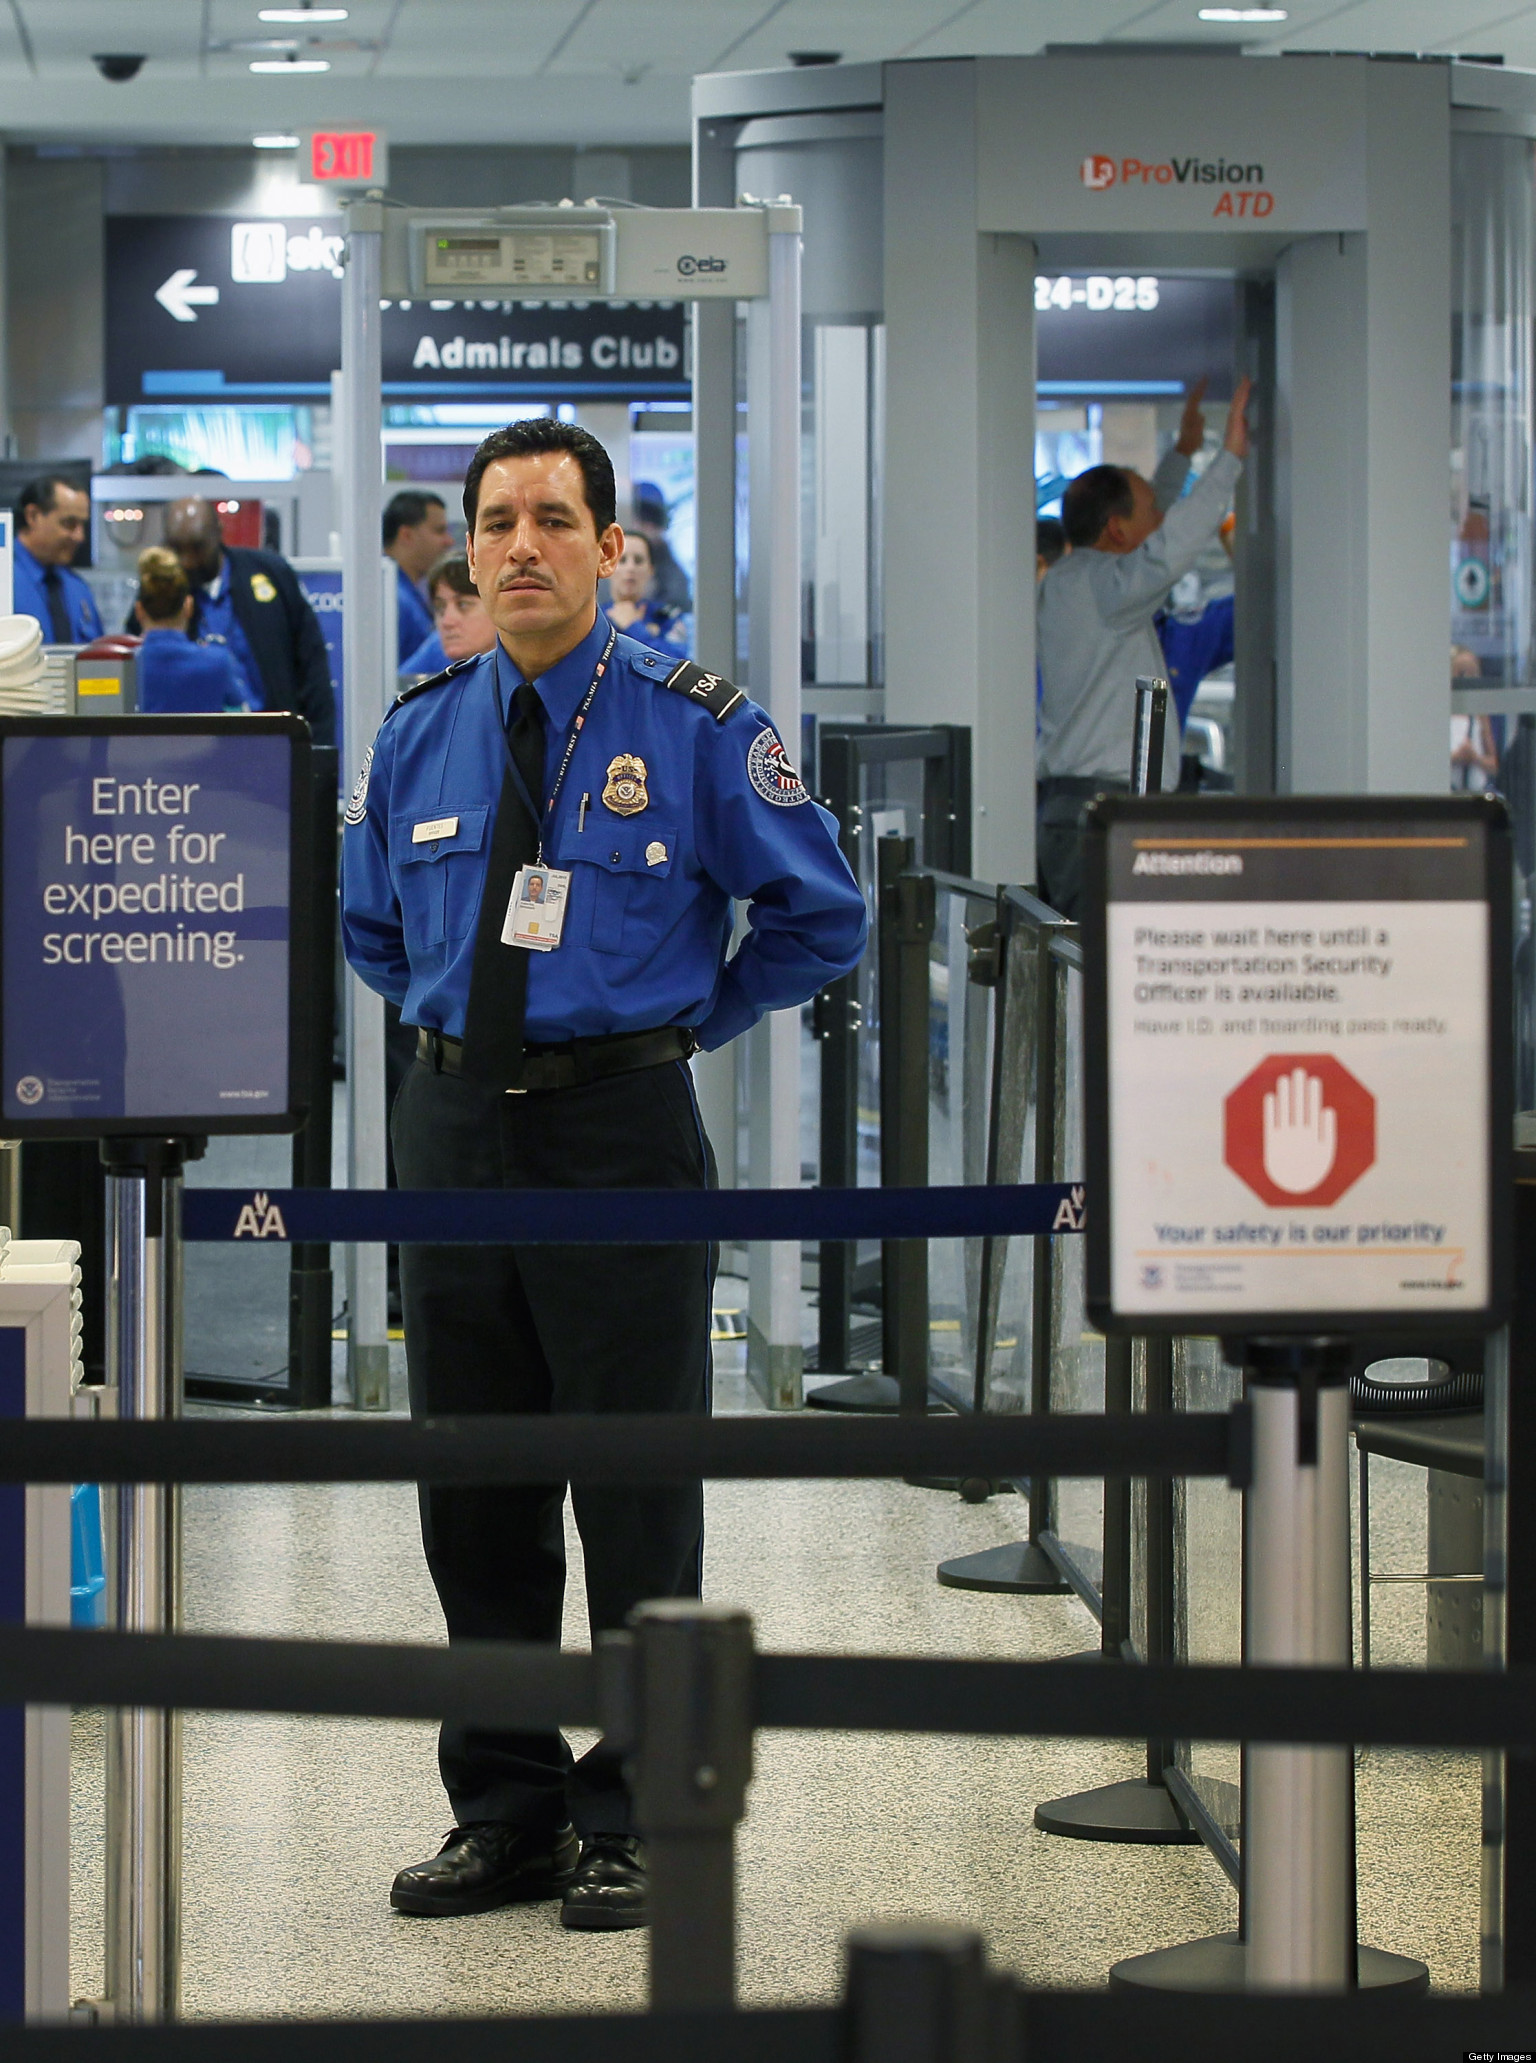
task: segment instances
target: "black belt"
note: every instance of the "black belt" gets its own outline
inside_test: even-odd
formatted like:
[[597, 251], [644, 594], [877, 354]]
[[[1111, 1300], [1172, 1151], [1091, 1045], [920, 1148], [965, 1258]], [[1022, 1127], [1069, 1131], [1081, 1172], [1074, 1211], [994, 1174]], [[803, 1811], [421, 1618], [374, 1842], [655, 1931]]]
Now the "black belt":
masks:
[[1037, 795], [1042, 800], [1055, 796], [1079, 796], [1090, 797], [1100, 793], [1129, 793], [1129, 782], [1124, 779], [1099, 775], [1082, 777], [1081, 776], [1042, 776], [1037, 783]]
[[[559, 1044], [526, 1046], [519, 1085], [506, 1093], [542, 1092], [571, 1088], [600, 1079], [688, 1058], [698, 1047], [692, 1030], [674, 1026], [639, 1032], [573, 1040]], [[434, 1030], [418, 1027], [417, 1058], [436, 1072], [457, 1075], [463, 1073], [463, 1043]]]

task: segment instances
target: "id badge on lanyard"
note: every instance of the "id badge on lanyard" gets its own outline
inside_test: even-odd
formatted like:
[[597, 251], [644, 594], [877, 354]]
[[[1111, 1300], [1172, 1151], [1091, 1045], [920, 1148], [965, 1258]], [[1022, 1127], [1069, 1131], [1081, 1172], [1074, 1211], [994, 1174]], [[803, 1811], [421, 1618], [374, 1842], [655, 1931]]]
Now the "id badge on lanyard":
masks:
[[[538, 821], [538, 854], [534, 864], [521, 867], [515, 878], [501, 932], [501, 942], [544, 953], [559, 947], [572, 879], [572, 872], [545, 865], [543, 857], [543, 824], [552, 819], [582, 729], [615, 646], [617, 632], [612, 629], [586, 694], [574, 718], [566, 747], [545, 811], [540, 815], [527, 791], [511, 749], [506, 722], [502, 726], [503, 743], [514, 782]], [[498, 646], [496, 660], [496, 692], [499, 712], [501, 651]]]

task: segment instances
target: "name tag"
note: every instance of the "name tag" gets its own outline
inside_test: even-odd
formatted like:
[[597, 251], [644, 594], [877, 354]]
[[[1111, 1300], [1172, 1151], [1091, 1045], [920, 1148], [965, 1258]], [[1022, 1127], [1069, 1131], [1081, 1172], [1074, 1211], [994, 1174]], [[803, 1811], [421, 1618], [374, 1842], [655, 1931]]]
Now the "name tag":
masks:
[[459, 816], [452, 815], [416, 824], [412, 832], [412, 843], [425, 843], [456, 835], [459, 827]]

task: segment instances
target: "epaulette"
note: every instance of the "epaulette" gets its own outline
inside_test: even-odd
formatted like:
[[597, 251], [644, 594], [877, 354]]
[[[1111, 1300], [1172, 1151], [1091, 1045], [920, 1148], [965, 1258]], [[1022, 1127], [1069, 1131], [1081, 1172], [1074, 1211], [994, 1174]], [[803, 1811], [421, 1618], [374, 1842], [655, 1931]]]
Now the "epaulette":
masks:
[[724, 677], [701, 668], [692, 661], [683, 661], [664, 679], [661, 685], [685, 696], [709, 710], [717, 722], [723, 722], [736, 708], [747, 700], [745, 693]]
[[453, 663], [443, 670], [400, 691], [391, 707], [397, 708], [419, 695], [444, 683], [465, 668], [473, 664], [483, 654], [473, 654]]
[[630, 663], [653, 678], [656, 685], [678, 693], [707, 710], [717, 721], [722, 722], [747, 700], [745, 693], [721, 675], [709, 672], [688, 660], [674, 664], [665, 655], [640, 647], [629, 652]]

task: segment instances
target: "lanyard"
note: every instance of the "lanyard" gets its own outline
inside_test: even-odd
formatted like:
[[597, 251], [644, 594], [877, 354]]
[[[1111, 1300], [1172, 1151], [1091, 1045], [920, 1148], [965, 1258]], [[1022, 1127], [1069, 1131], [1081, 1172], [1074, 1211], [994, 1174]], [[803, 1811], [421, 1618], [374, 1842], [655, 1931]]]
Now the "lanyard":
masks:
[[496, 692], [503, 744], [512, 779], [536, 826], [538, 834], [536, 864], [543, 865], [543, 829], [545, 821], [552, 817], [581, 733], [615, 646], [617, 631], [610, 626], [608, 639], [589, 686], [572, 722], [564, 753], [544, 813], [537, 808], [512, 752], [509, 733], [509, 711], [504, 710], [501, 697], [501, 667], [502, 649], [499, 639], [496, 648]]

